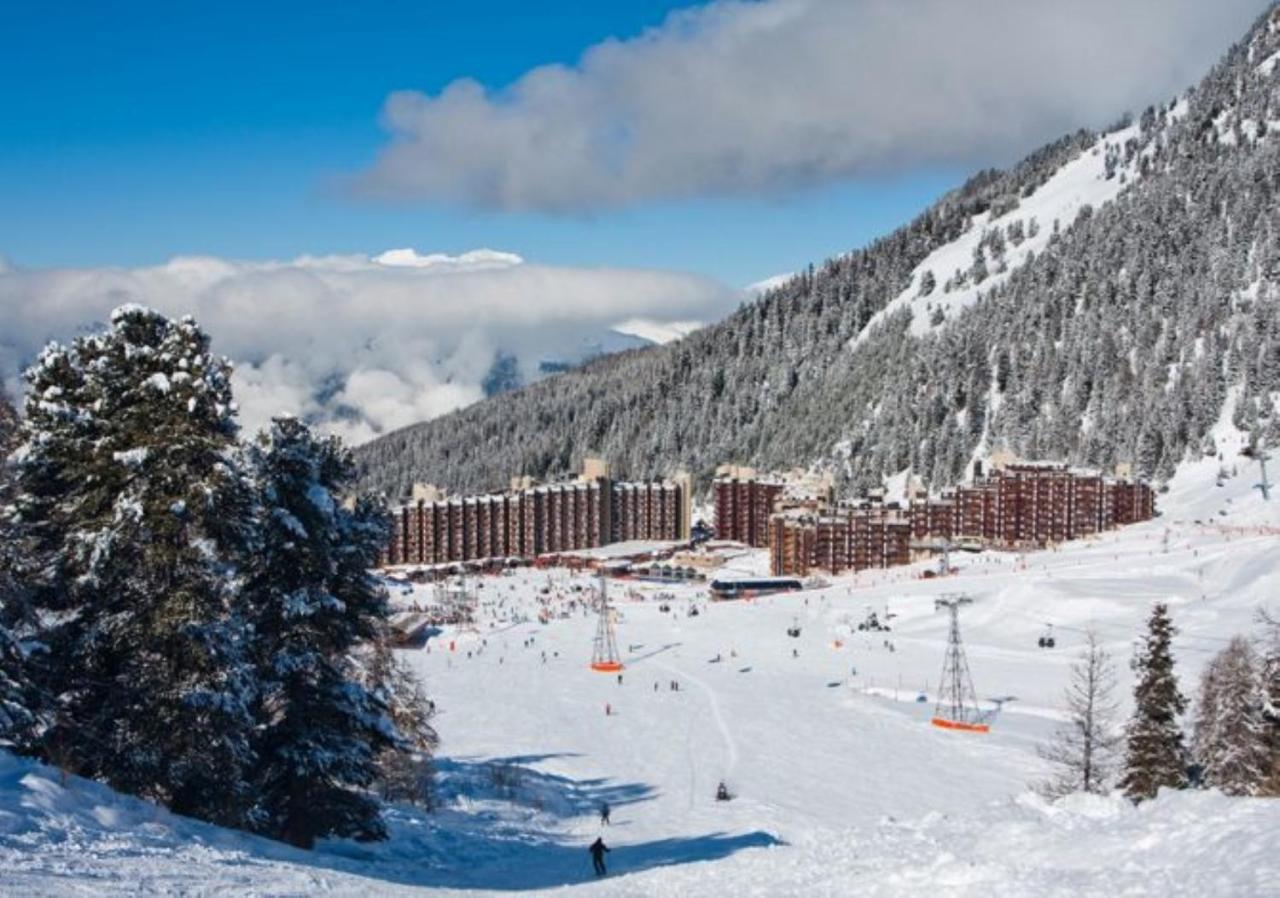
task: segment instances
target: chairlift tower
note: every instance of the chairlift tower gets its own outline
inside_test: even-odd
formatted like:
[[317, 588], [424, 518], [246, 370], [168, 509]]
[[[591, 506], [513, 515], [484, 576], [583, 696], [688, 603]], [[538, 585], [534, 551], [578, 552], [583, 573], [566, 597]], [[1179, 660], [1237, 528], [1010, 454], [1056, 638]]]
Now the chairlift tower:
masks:
[[972, 599], [964, 595], [947, 594], [935, 600], [935, 609], [946, 609], [950, 616], [949, 639], [940, 680], [939, 695], [931, 723], [939, 728], [974, 732], [989, 732], [989, 726], [981, 721], [971, 675], [961, 640], [959, 624], [959, 612], [961, 607], [972, 604]]
[[600, 582], [599, 591], [597, 630], [593, 642], [593, 652], [590, 666], [593, 671], [616, 673], [622, 671], [623, 667], [617, 647], [616, 636], [612, 609], [609, 605], [605, 578], [602, 572], [599, 577]]

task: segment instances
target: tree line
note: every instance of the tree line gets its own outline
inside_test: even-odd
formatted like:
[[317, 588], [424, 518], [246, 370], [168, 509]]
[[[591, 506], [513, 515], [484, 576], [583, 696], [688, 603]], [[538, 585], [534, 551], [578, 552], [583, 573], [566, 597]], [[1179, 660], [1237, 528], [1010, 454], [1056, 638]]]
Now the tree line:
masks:
[[1066, 699], [1068, 718], [1040, 752], [1055, 772], [1039, 789], [1050, 798], [1076, 792], [1103, 794], [1117, 788], [1135, 802], [1154, 798], [1161, 788], [1208, 787], [1236, 796], [1280, 796], [1280, 621], [1260, 612], [1261, 633], [1253, 640], [1236, 635], [1216, 654], [1202, 672], [1192, 715], [1189, 742], [1183, 723], [1190, 704], [1178, 686], [1171, 643], [1176, 631], [1165, 604], [1156, 603], [1148, 620], [1146, 633], [1131, 662], [1135, 677], [1133, 712], [1125, 728], [1119, 727], [1114, 664], [1095, 633], [1089, 632], [1084, 650], [1072, 668]]
[[324, 836], [378, 839], [386, 835], [377, 794], [421, 798], [429, 782], [433, 707], [386, 647], [388, 594], [370, 572], [388, 532], [382, 503], [366, 495], [350, 498], [355, 466], [338, 439], [316, 437], [303, 422], [283, 416], [248, 441], [240, 439], [227, 361], [210, 353], [208, 337], [192, 319], [174, 320], [139, 306], [117, 308], [106, 331], [47, 347], [26, 373], [25, 407], [0, 485], [0, 736], [13, 749], [195, 818], [253, 831], [307, 848]]

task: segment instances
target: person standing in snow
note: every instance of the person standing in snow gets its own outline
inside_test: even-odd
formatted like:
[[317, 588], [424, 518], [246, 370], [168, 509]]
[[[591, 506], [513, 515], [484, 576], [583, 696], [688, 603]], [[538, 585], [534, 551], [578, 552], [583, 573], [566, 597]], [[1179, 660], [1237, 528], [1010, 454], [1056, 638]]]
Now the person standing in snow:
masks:
[[611, 823], [610, 816], [611, 809], [608, 803], [604, 802], [601, 806], [600, 811], [601, 825], [607, 825]]
[[594, 870], [597, 876], [604, 876], [606, 872], [604, 860], [604, 853], [611, 851], [603, 842], [602, 837], [598, 837], [589, 848], [592, 858]]

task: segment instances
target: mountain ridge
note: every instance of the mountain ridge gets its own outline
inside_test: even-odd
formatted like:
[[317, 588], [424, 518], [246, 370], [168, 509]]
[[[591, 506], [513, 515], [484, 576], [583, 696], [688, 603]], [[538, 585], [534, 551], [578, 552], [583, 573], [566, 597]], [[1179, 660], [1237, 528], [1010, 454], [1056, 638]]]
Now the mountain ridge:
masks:
[[[866, 486], [909, 467], [937, 487], [957, 481], [972, 456], [994, 448], [1097, 466], [1132, 460], [1143, 474], [1166, 480], [1183, 459], [1218, 450], [1204, 443], [1233, 385], [1241, 387], [1232, 418], [1258, 439], [1276, 438], [1275, 396], [1280, 395], [1280, 346], [1272, 272], [1280, 272], [1280, 238], [1267, 213], [1280, 192], [1280, 148], [1271, 136], [1280, 125], [1275, 61], [1280, 50], [1273, 6], [1194, 89], [1102, 133], [1079, 130], [1041, 148], [1007, 171], [983, 170], [899, 229], [865, 247], [809, 267], [719, 322], [665, 346], [621, 353], [513, 393], [384, 436], [358, 450], [364, 485], [398, 496], [416, 479], [461, 490], [494, 488], [515, 472], [547, 477], [570, 470], [583, 454], [603, 452], [629, 477], [652, 476], [681, 465], [704, 479], [720, 460], [770, 467], [829, 466], [849, 485]], [[1118, 185], [1100, 207], [1081, 202], [1070, 221], [1035, 221], [1017, 213], [1067, 165], [1092, 156], [1098, 179]], [[928, 289], [920, 265], [933, 254], [966, 240], [975, 247], [968, 269], [932, 272]], [[1023, 251], [1033, 225], [1039, 230], [1039, 252]], [[890, 308], [913, 287], [920, 295]]]

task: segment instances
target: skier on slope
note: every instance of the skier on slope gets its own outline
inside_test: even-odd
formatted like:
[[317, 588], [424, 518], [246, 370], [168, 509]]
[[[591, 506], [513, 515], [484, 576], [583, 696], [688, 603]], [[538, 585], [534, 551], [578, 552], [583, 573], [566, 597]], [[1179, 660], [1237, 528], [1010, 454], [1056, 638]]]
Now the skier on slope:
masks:
[[602, 837], [598, 837], [589, 848], [592, 858], [594, 870], [597, 876], [602, 876], [606, 874], [606, 870], [604, 860], [604, 853], [611, 851], [603, 842]]
[[600, 817], [602, 825], [607, 825], [611, 823], [610, 816], [611, 809], [607, 802], [603, 802], [600, 809]]

